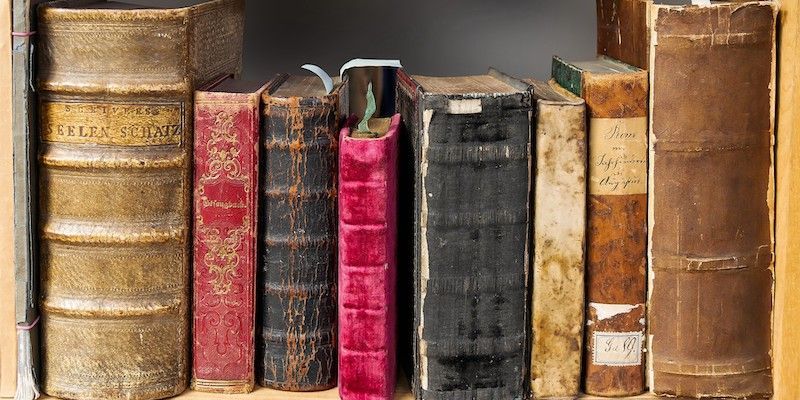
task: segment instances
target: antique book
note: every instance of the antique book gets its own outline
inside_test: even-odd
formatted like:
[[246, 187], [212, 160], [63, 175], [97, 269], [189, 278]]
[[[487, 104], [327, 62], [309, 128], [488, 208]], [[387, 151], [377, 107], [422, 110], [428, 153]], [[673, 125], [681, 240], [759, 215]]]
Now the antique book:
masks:
[[401, 324], [412, 336], [413, 367], [409, 374], [413, 392], [418, 399], [527, 399], [530, 319], [527, 306], [531, 172], [531, 95], [529, 86], [493, 71], [486, 75], [457, 77], [408, 76], [402, 69], [398, 74], [398, 107], [408, 133], [404, 136], [403, 173], [407, 178], [399, 190], [403, 198], [401, 221], [404, 248], [400, 251], [406, 276], [413, 288], [413, 320]]
[[[11, 123], [10, 147], [13, 155], [13, 179], [13, 190], [6, 189], [5, 193], [13, 194], [13, 223], [4, 222], [3, 226], [14, 227], [11, 234], [13, 246], [14, 274], [16, 289], [7, 293], [15, 293], [17, 336], [17, 364], [16, 368], [17, 382], [15, 396], [18, 400], [29, 400], [38, 396], [38, 336], [37, 283], [38, 279], [36, 241], [37, 232], [35, 215], [36, 203], [36, 121], [36, 104], [33, 86], [34, 72], [31, 60], [33, 53], [33, 39], [36, 29], [31, 0], [15, 0], [10, 3], [12, 10], [12, 75], [9, 80], [13, 90], [13, 116]], [[6, 393], [9, 370], [0, 369], [0, 396]], [[1, 343], [11, 343], [5, 339]], [[4, 355], [12, 352], [3, 351]]]
[[327, 93], [322, 81], [317, 76], [300, 76], [278, 75], [262, 95], [263, 111], [262, 129], [263, 159], [261, 168], [262, 214], [260, 218], [262, 246], [259, 262], [260, 274], [258, 288], [260, 332], [256, 338], [258, 382], [263, 386], [292, 391], [308, 391], [328, 389], [336, 386], [337, 372], [336, 338], [337, 218], [337, 155], [339, 127], [338, 96], [342, 85], [336, 85], [331, 93]]
[[338, 296], [339, 358], [338, 382], [340, 395], [343, 400], [393, 400], [396, 380], [396, 356], [397, 200], [398, 174], [397, 170], [400, 115], [390, 118], [374, 118], [369, 121], [369, 133], [360, 132], [350, 126], [345, 126], [340, 134], [339, 177], [339, 292]]
[[587, 171], [586, 110], [584, 100], [567, 91], [554, 82], [527, 81], [533, 86], [533, 93], [536, 104], [536, 117], [534, 128], [535, 188], [532, 205], [536, 215], [533, 225], [532, 304], [531, 392], [535, 398], [574, 397], [580, 393], [584, 319], [584, 291], [586, 211], [586, 179]]
[[597, 50], [598, 54], [604, 55], [643, 69], [648, 69], [649, 63], [649, 14], [654, 0], [596, 0], [597, 16]]
[[588, 177], [586, 294], [587, 298], [584, 370], [584, 389], [588, 394], [604, 396], [622, 396], [639, 394], [645, 390], [645, 366], [643, 351], [645, 347], [647, 210], [647, 155], [648, 76], [645, 71], [603, 56], [593, 61], [570, 63], [555, 56], [553, 63], [553, 77], [562, 86], [585, 100], [588, 117]]
[[657, 394], [692, 397], [756, 398], [769, 397], [772, 391], [771, 351], [774, 242], [773, 232], [775, 183], [773, 163], [777, 5], [772, 2], [715, 2], [708, 6], [654, 6], [652, 14], [651, 52], [650, 245], [651, 279], [649, 297], [652, 373], [652, 388]]
[[194, 88], [240, 70], [243, 29], [243, 0], [215, 0], [175, 9], [155, 9], [114, 2], [59, 1], [46, 3], [39, 8], [38, 48], [40, 231], [43, 390], [50, 396], [74, 399], [150, 399], [174, 396], [187, 388], [189, 365], [190, 255], [192, 114]]
[[255, 295], [258, 176], [260, 113], [261, 95], [266, 85], [260, 82], [249, 82], [228, 78], [218, 84], [195, 93], [194, 135], [194, 226], [193, 355], [192, 386], [194, 390], [221, 393], [248, 393], [254, 388]]

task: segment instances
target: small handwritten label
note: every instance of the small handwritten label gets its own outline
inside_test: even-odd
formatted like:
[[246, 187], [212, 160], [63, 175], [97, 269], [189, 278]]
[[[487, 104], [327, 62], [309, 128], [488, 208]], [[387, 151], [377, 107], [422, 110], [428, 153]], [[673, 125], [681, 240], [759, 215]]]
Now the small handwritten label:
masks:
[[41, 107], [41, 133], [43, 141], [82, 144], [130, 146], [173, 145], [181, 144], [184, 136], [184, 119], [182, 103], [154, 104], [88, 103], [56, 102], [44, 101]]
[[592, 118], [590, 122], [589, 145], [589, 172], [590, 178], [589, 193], [595, 195], [614, 195], [645, 194], [647, 190], [647, 117], [639, 118]]
[[593, 362], [595, 365], [618, 366], [637, 366], [642, 364], [642, 334], [639, 332], [593, 332]]

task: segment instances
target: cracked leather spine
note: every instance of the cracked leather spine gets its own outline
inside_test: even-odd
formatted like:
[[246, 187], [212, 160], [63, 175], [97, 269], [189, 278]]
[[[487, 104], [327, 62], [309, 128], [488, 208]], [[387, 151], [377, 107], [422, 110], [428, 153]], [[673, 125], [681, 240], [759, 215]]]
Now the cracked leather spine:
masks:
[[257, 337], [257, 379], [263, 386], [292, 391], [307, 391], [328, 389], [336, 386], [337, 369], [336, 340], [337, 206], [338, 102], [341, 85], [337, 85], [332, 94], [327, 94], [303, 95], [302, 89], [321, 84], [317, 78], [281, 75], [274, 79], [263, 95], [262, 141], [263, 156], [261, 168], [262, 190], [260, 272], [258, 289], [260, 331]]

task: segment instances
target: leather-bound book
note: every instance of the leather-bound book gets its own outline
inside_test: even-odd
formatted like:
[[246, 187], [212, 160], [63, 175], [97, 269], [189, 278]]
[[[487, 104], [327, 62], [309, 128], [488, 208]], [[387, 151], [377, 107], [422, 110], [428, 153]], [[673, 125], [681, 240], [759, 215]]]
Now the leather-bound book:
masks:
[[411, 281], [413, 289], [413, 320], [401, 324], [412, 335], [412, 366], [409, 376], [416, 399], [527, 399], [529, 353], [528, 270], [530, 254], [529, 224], [531, 217], [529, 202], [531, 183], [531, 95], [529, 86], [492, 71], [488, 75], [455, 77], [410, 76], [401, 70], [398, 77], [398, 107], [408, 134], [404, 135], [403, 174], [410, 178], [400, 190], [404, 206], [412, 215], [401, 215], [405, 247], [399, 253], [405, 263], [403, 279]]
[[647, 210], [647, 153], [648, 77], [645, 71], [605, 57], [586, 62], [568, 63], [557, 57], [553, 60], [553, 77], [562, 86], [585, 100], [589, 119], [588, 136], [588, 190], [586, 292], [587, 298], [584, 369], [585, 373], [584, 386], [588, 394], [606, 396], [637, 395], [645, 390], [645, 366], [643, 351], [645, 347]]
[[604, 55], [643, 69], [648, 69], [650, 60], [649, 55], [650, 44], [649, 39], [649, 14], [654, 0], [596, 0], [597, 16], [597, 50], [598, 54]]
[[360, 132], [349, 126], [343, 128], [340, 135], [339, 192], [339, 365], [338, 380], [340, 397], [344, 400], [393, 400], [396, 380], [396, 302], [397, 252], [396, 248], [397, 228], [398, 147], [400, 116], [389, 118], [376, 118], [369, 120], [369, 132]]
[[243, 0], [215, 0], [177, 9], [152, 9], [117, 2], [53, 1], [40, 6], [37, 49], [40, 126], [39, 180], [43, 389], [50, 396], [74, 399], [151, 399], [175, 396], [187, 387], [189, 366], [190, 286], [191, 156], [194, 88], [240, 70], [243, 27]]
[[650, 324], [653, 390], [659, 394], [690, 397], [721, 398], [769, 398], [772, 391], [771, 348], [774, 242], [773, 232], [775, 183], [773, 160], [776, 56], [775, 47], [776, 3], [762, 2], [715, 2], [710, 6], [656, 6], [652, 12], [651, 89], [650, 255], [651, 259]]
[[218, 84], [195, 93], [194, 184], [194, 230], [193, 355], [192, 386], [194, 390], [221, 393], [246, 393], [252, 391], [254, 384], [255, 277], [256, 273], [258, 168], [261, 93], [264, 89], [264, 83], [241, 81], [229, 78]]
[[533, 204], [536, 216], [533, 224], [532, 309], [531, 389], [534, 398], [575, 397], [580, 393], [584, 319], [584, 291], [587, 169], [586, 114], [584, 101], [553, 82], [528, 81], [532, 84], [536, 104], [535, 139], [535, 189]]
[[338, 100], [341, 85], [336, 85], [331, 93], [327, 93], [322, 81], [314, 76], [278, 75], [262, 95], [263, 110], [262, 129], [263, 155], [261, 171], [261, 227], [262, 249], [259, 256], [260, 276], [258, 286], [258, 319], [260, 323], [256, 341], [258, 382], [263, 386], [292, 391], [310, 391], [328, 389], [336, 386], [337, 369], [336, 340], [337, 216], [337, 160], [339, 125]]

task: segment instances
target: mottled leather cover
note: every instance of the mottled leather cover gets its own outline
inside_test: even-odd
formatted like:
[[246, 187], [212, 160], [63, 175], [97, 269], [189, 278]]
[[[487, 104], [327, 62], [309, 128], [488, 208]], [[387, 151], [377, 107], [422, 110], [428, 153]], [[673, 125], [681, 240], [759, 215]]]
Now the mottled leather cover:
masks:
[[532, 305], [531, 391], [534, 398], [575, 397], [580, 393], [584, 322], [584, 292], [587, 174], [587, 127], [585, 102], [553, 82], [528, 81], [532, 86], [536, 104], [534, 168], [536, 186], [533, 201], [536, 217], [533, 224]]
[[253, 92], [196, 91], [195, 98], [194, 183], [194, 231], [193, 352], [192, 385], [193, 390], [223, 393], [245, 393], [252, 391], [254, 384], [255, 336], [255, 290], [257, 231], [258, 165], [261, 93], [263, 88]]
[[653, 0], [596, 0], [597, 16], [597, 50], [598, 54], [604, 55], [643, 69], [648, 69], [650, 60], [649, 55], [650, 44], [648, 23]]
[[653, 389], [657, 394], [711, 398], [768, 398], [772, 392], [771, 344], [774, 244], [774, 173], [773, 160], [775, 87], [775, 30], [777, 7], [774, 2], [714, 3], [709, 7], [678, 7], [656, 6], [652, 14], [652, 87], [650, 249], [652, 276], [650, 291], [650, 323]]
[[393, 400], [396, 381], [396, 334], [397, 222], [398, 148], [400, 116], [396, 115], [388, 121], [388, 129], [382, 137], [372, 139], [351, 137], [351, 126], [344, 127], [340, 133], [339, 178], [339, 363], [338, 381], [340, 397], [344, 400]]
[[406, 288], [413, 287], [413, 299], [402, 300], [412, 306], [411, 319], [399, 324], [411, 339], [409, 379], [416, 399], [522, 399], [528, 396], [529, 335], [528, 286], [531, 167], [531, 95], [528, 85], [497, 75], [440, 78], [411, 76], [400, 70], [398, 77], [398, 107], [408, 134], [403, 138], [401, 202], [401, 269]]
[[238, 0], [214, 0], [186, 8], [141, 9], [112, 2], [51, 1], [39, 8], [38, 46], [40, 231], [43, 390], [50, 396], [74, 399], [154, 399], [177, 395], [187, 387], [189, 367], [190, 254], [192, 113], [194, 89], [222, 75], [240, 71], [244, 4]]
[[608, 58], [570, 64], [556, 57], [553, 63], [553, 77], [559, 84], [585, 99], [589, 118], [588, 141], [588, 183], [586, 294], [587, 298], [584, 368], [584, 389], [588, 394], [606, 396], [628, 396], [642, 393], [645, 389], [645, 333], [647, 213], [647, 152], [648, 76], [645, 71]]
[[[337, 85], [332, 94], [326, 95], [319, 78], [282, 75], [275, 78], [262, 96], [263, 108], [262, 140], [264, 153], [261, 169], [262, 189], [261, 235], [262, 249], [259, 256], [258, 317], [260, 325], [257, 337], [257, 379], [261, 385], [284, 390], [299, 391], [323, 390], [336, 386], [336, 347], [337, 187], [337, 157], [339, 125], [338, 99], [341, 86]], [[304, 91], [317, 94], [303, 95]]]

